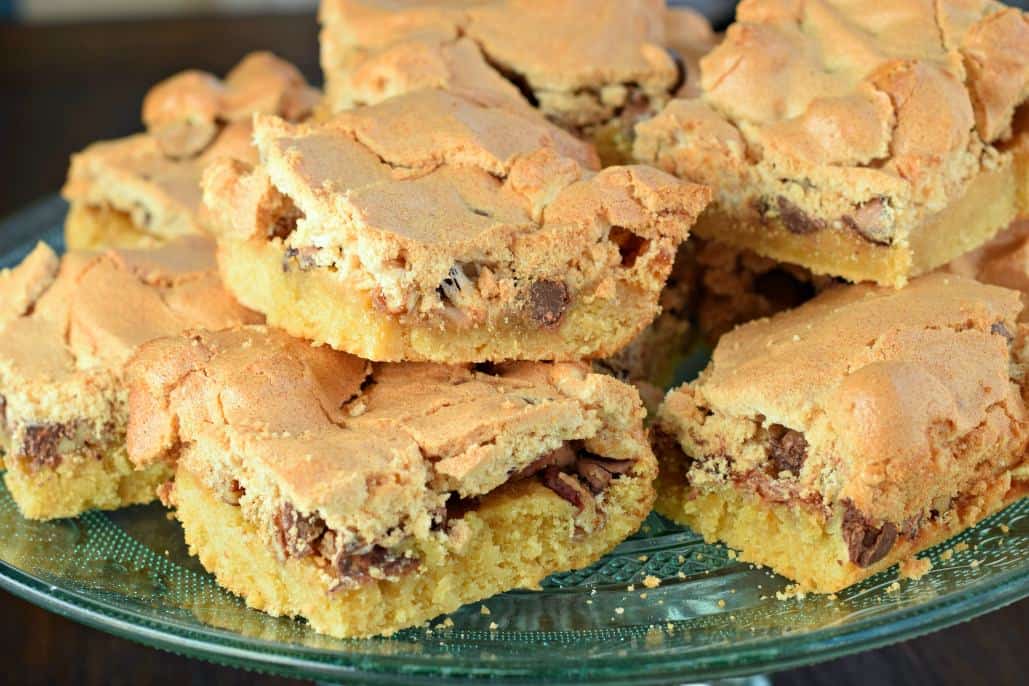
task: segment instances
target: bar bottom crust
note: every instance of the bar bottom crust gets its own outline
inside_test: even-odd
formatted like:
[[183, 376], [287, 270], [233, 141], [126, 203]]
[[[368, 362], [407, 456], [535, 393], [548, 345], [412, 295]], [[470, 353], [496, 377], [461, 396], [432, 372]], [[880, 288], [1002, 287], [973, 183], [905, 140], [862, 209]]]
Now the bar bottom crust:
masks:
[[655, 510], [662, 515], [701, 534], [708, 543], [721, 542], [738, 552], [738, 559], [765, 566], [794, 581], [807, 592], [835, 593], [956, 535], [1029, 493], [1028, 475], [1005, 472], [990, 483], [980, 484], [975, 493], [958, 497], [958, 504], [942, 517], [922, 526], [914, 539], [899, 538], [885, 558], [865, 568], [850, 561], [847, 546], [842, 535], [841, 512], [828, 518], [812, 507], [766, 500], [755, 493], [728, 484], [699, 491], [686, 485], [681, 466], [664, 461], [661, 466]]
[[394, 316], [376, 310], [370, 302], [359, 302], [345, 284], [326, 271], [284, 271], [281, 246], [263, 241], [219, 241], [219, 266], [226, 285], [241, 303], [266, 315], [269, 323], [297, 337], [307, 338], [374, 361], [428, 361], [446, 363], [491, 360], [549, 360], [570, 361], [612, 355], [639, 334], [658, 313], [657, 295], [617, 282], [614, 297], [606, 298], [587, 294], [577, 295], [563, 315], [560, 325], [552, 328], [533, 327], [512, 318], [493, 326], [453, 326], [436, 323], [406, 324]]
[[319, 568], [308, 559], [278, 559], [237, 507], [223, 502], [192, 473], [181, 467], [177, 471], [174, 497], [189, 549], [226, 589], [244, 598], [248, 606], [275, 616], [302, 616], [319, 632], [342, 638], [391, 634], [509, 589], [534, 588], [550, 573], [588, 566], [638, 529], [651, 508], [656, 464], [651, 456], [638, 461], [635, 476], [616, 480], [605, 493], [605, 525], [586, 537], [575, 538], [575, 508], [533, 479], [510, 483], [482, 498], [480, 505], [461, 519], [469, 527], [466, 542], [460, 550], [451, 550], [443, 543], [419, 542], [421, 564], [417, 570], [394, 581], [375, 581], [355, 589], [327, 591]]
[[29, 519], [44, 520], [76, 516], [91, 509], [110, 510], [156, 500], [156, 488], [171, 477], [172, 470], [165, 464], [152, 465], [142, 470], [136, 470], [128, 458], [123, 445], [100, 456], [63, 456], [61, 463], [55, 467], [31, 468], [17, 458], [6, 458], [5, 484], [23, 516]]
[[68, 250], [85, 251], [98, 251], [110, 248], [141, 249], [157, 247], [163, 243], [161, 239], [140, 229], [132, 220], [128, 214], [105, 206], [93, 206], [82, 203], [71, 203], [65, 223], [65, 243]]
[[850, 229], [832, 227], [804, 235], [792, 232], [777, 219], [748, 219], [712, 205], [700, 216], [692, 233], [701, 237], [725, 242], [777, 260], [801, 265], [816, 273], [843, 277], [852, 281], [874, 281], [884, 285], [902, 286], [911, 278], [940, 266], [989, 240], [1017, 217], [1029, 213], [1028, 201], [1023, 190], [1029, 156], [1027, 152], [995, 170], [983, 171], [974, 178], [962, 196], [912, 231], [906, 243], [889, 246], [875, 244], [864, 239]]

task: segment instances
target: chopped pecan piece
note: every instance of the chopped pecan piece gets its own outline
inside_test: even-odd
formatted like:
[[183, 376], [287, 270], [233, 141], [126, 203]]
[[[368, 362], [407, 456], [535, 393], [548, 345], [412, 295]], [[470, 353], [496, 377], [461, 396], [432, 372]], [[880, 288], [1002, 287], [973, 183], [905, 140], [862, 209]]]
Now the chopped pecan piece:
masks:
[[576, 469], [578, 473], [589, 485], [594, 494], [599, 493], [607, 488], [613, 478], [629, 473], [633, 465], [633, 460], [615, 460], [591, 456], [581, 456], [576, 463]]
[[29, 460], [31, 465], [38, 468], [42, 467], [55, 468], [61, 464], [61, 456], [59, 450], [61, 441], [69, 435], [69, 427], [63, 424], [48, 423], [26, 426], [23, 442], [23, 453]]
[[879, 245], [888, 245], [892, 242], [890, 228], [887, 223], [886, 214], [886, 206], [882, 198], [876, 198], [858, 205], [852, 214], [842, 216], [841, 220], [845, 225], [867, 241]]
[[333, 590], [356, 587], [378, 579], [395, 579], [416, 569], [420, 563], [417, 558], [407, 556], [377, 545], [356, 546], [352, 544], [339, 549], [332, 561], [340, 580]]
[[316, 543], [327, 530], [324, 521], [316, 515], [300, 515], [290, 503], [285, 503], [280, 509], [276, 519], [281, 543], [285, 552], [288, 557], [300, 558], [305, 557], [314, 553]]
[[553, 491], [559, 496], [569, 502], [579, 510], [583, 510], [592, 499], [591, 495], [576, 476], [563, 472], [557, 466], [550, 466], [542, 474], [543, 484]]
[[544, 470], [549, 467], [554, 466], [561, 468], [565, 468], [570, 466], [575, 462], [576, 456], [574, 451], [566, 444], [538, 458], [525, 467], [514, 475], [513, 479], [519, 479], [526, 478]]

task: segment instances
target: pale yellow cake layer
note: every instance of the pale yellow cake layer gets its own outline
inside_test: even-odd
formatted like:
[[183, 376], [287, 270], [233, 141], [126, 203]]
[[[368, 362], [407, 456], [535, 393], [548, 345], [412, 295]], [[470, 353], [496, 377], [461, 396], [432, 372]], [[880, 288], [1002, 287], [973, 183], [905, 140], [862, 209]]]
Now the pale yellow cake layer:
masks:
[[68, 250], [77, 251], [99, 251], [109, 248], [142, 249], [155, 247], [163, 243], [161, 239], [140, 229], [132, 220], [129, 214], [103, 206], [93, 206], [82, 203], [71, 203], [65, 222], [65, 243]]
[[249, 606], [275, 616], [305, 616], [317, 631], [339, 637], [356, 637], [387, 634], [419, 624], [464, 605], [513, 588], [535, 588], [550, 573], [588, 566], [636, 530], [652, 507], [654, 495], [651, 483], [657, 467], [649, 455], [638, 462], [636, 477], [615, 480], [605, 494], [606, 524], [587, 536], [575, 533], [576, 508], [533, 479], [511, 483], [484, 497], [478, 507], [463, 517], [469, 533], [463, 546], [457, 551], [420, 540], [417, 551], [422, 561], [417, 570], [394, 581], [375, 581], [355, 589], [326, 593], [322, 571], [308, 558], [279, 560], [238, 508], [221, 501], [183, 466], [177, 471], [175, 489], [176, 510], [191, 551], [225, 588], [243, 597]]
[[377, 361], [427, 361], [447, 363], [504, 359], [569, 361], [610, 355], [624, 347], [658, 314], [659, 307], [652, 296], [618, 281], [612, 298], [577, 294], [564, 314], [561, 325], [554, 329], [531, 326], [516, 318], [492, 325], [467, 326], [406, 323], [398, 317], [375, 309], [369, 298], [361, 301], [328, 271], [283, 270], [281, 245], [257, 240], [243, 241], [221, 240], [219, 246], [219, 263], [224, 283], [242, 304], [266, 314], [268, 323], [296, 336], [323, 342], [336, 349]]
[[845, 228], [829, 228], [806, 234], [793, 233], [775, 217], [753, 220], [730, 214], [718, 207], [710, 206], [700, 217], [693, 230], [695, 235], [728, 243], [780, 261], [803, 265], [815, 273], [841, 276], [852, 281], [870, 281], [901, 287], [911, 278], [940, 266], [990, 239], [1019, 215], [1026, 212], [1024, 188], [1028, 162], [1022, 157], [996, 170], [983, 172], [974, 179], [961, 197], [913, 231], [907, 243], [890, 246], [878, 245], [864, 239], [855, 232]]
[[776, 503], [732, 485], [696, 490], [686, 485], [681, 468], [662, 461], [655, 511], [701, 534], [708, 543], [720, 542], [737, 551], [740, 560], [766, 566], [796, 582], [806, 592], [835, 593], [896, 564], [973, 526], [983, 519], [1026, 495], [1029, 489], [1025, 481], [1014, 482], [1012, 473], [1006, 473], [974, 495], [962, 496], [960, 505], [943, 517], [922, 527], [915, 539], [900, 538], [883, 560], [863, 568], [851, 562], [841, 530], [841, 515], [837, 513], [828, 519], [814, 508], [792, 503]]
[[23, 460], [6, 458], [5, 484], [23, 516], [30, 519], [44, 520], [75, 516], [92, 509], [110, 510], [156, 500], [156, 488], [171, 477], [173, 471], [165, 464], [152, 465], [137, 471], [129, 461], [123, 443], [99, 457], [91, 455], [82, 456], [64, 455], [59, 466], [33, 469]]

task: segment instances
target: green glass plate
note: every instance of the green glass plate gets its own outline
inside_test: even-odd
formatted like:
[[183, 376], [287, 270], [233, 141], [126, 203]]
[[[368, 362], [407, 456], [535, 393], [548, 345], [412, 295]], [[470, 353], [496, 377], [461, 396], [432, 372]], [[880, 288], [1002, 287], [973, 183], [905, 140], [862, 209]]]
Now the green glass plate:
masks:
[[[86, 515], [74, 520], [45, 523], [23, 521], [6, 491], [0, 490], [0, 586], [46, 608], [111, 633], [157, 647], [226, 664], [306, 678], [353, 683], [440, 683], [457, 678], [507, 683], [570, 682], [646, 684], [687, 681], [773, 670], [856, 652], [938, 629], [1013, 602], [1029, 594], [1029, 501], [1024, 500], [928, 553], [934, 569], [919, 581], [898, 581], [893, 569], [832, 597], [781, 598], [789, 582], [771, 573], [733, 560], [724, 547], [706, 544], [695, 535], [653, 514], [640, 532], [591, 568], [550, 577], [540, 592], [509, 592], [386, 639], [347, 641], [319, 636], [300, 621], [273, 618], [252, 610], [220, 588], [186, 552], [178, 525], [157, 505]], [[16, 262], [39, 237], [58, 245], [65, 205], [51, 197], [0, 225], [0, 267]], [[656, 589], [642, 585], [648, 575], [662, 580]], [[696, 368], [696, 360], [685, 360], [684, 367]]]

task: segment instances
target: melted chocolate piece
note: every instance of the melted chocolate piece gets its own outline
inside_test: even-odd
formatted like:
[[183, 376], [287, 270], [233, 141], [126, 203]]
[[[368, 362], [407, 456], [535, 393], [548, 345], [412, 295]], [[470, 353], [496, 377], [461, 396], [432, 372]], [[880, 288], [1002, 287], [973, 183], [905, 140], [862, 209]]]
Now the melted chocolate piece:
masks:
[[859, 511], [850, 503], [846, 501], [842, 524], [843, 537], [848, 547], [848, 551], [851, 562], [863, 568], [867, 567], [885, 558], [894, 545], [898, 535], [898, 529], [896, 525], [890, 522], [886, 522], [880, 527], [876, 527]]
[[533, 283], [529, 288], [529, 297], [530, 315], [533, 321], [542, 328], [549, 329], [558, 327], [570, 302], [569, 292], [565, 283], [552, 280], [541, 280]]
[[773, 424], [769, 428], [768, 456], [773, 465], [775, 474], [785, 471], [798, 475], [806, 458], [808, 444], [803, 434], [778, 424]]

